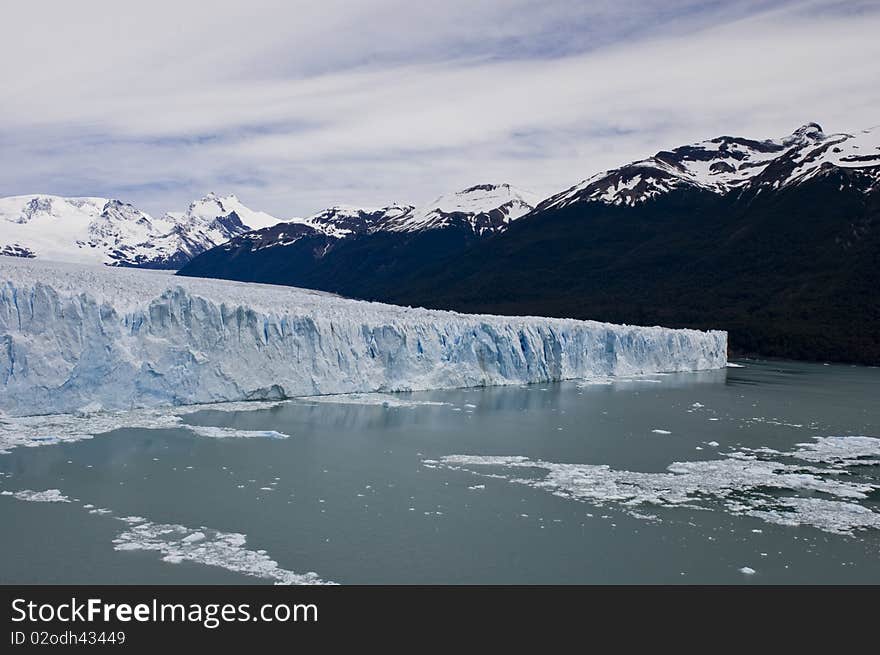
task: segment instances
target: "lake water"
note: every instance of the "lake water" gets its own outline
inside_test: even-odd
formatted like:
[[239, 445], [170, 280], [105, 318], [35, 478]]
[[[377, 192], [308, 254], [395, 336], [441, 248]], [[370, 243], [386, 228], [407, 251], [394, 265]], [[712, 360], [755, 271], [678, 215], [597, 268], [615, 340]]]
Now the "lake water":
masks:
[[45, 440], [40, 447], [14, 447], [0, 457], [0, 583], [233, 583], [330, 581], [340, 583], [880, 583], [880, 369], [750, 360], [742, 368], [626, 380], [335, 398], [248, 406], [234, 405], [195, 412], [150, 412], [132, 417], [70, 419], [43, 429], [31, 422], [25, 429]]

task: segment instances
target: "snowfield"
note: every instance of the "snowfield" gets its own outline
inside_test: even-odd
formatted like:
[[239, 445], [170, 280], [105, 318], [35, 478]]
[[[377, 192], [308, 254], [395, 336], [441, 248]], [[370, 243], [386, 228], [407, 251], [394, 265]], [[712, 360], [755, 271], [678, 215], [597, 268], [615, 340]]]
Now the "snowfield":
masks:
[[31, 195], [0, 198], [0, 254], [74, 263], [170, 269], [177, 269], [198, 254], [249, 230], [267, 227], [280, 222], [279, 218], [249, 209], [234, 195], [220, 197], [212, 193], [192, 203], [185, 212], [168, 212], [160, 217], [154, 217], [128, 204], [115, 199], [92, 197], [64, 197], [49, 195]]
[[720, 368], [726, 365], [727, 332], [636, 327], [563, 319], [469, 315], [349, 300], [322, 293], [288, 287], [171, 276], [151, 271], [53, 263], [0, 256], [0, 412], [13, 416], [155, 407], [243, 400], [265, 400], [314, 395], [531, 383], [624, 375]]

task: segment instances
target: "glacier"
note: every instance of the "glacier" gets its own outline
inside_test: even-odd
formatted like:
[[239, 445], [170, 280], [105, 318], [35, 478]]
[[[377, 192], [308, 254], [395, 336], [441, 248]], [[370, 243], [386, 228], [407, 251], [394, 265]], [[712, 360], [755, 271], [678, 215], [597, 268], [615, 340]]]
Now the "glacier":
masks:
[[727, 332], [627, 326], [569, 319], [472, 315], [351, 300], [325, 293], [287, 287], [207, 279], [173, 277], [165, 273], [0, 257], [0, 411], [8, 417], [143, 408], [249, 400], [270, 400], [330, 394], [404, 391], [531, 383], [719, 368], [726, 366]]

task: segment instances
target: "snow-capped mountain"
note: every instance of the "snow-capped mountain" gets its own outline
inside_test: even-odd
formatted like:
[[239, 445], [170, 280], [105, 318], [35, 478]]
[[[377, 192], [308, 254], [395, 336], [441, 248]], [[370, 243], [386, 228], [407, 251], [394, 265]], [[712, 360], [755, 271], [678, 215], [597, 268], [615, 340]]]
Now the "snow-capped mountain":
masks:
[[411, 215], [414, 209], [413, 205], [404, 205], [394, 204], [383, 208], [364, 208], [342, 205], [338, 205], [324, 210], [312, 216], [302, 220], [303, 224], [309, 225], [329, 236], [339, 238], [370, 233], [380, 229], [386, 224], [393, 223]]
[[561, 208], [579, 202], [599, 202], [616, 205], [633, 206], [679, 189], [702, 189], [722, 195], [737, 189], [782, 188], [801, 183], [834, 168], [867, 168], [866, 191], [880, 183], [880, 129], [868, 129], [857, 133], [825, 135], [818, 123], [808, 123], [784, 138], [759, 141], [739, 137], [723, 136], [657, 153], [652, 157], [599, 173], [541, 203], [539, 209]]
[[304, 238], [310, 237], [317, 245], [317, 255], [322, 257], [336, 242], [353, 237], [371, 234], [378, 230], [384, 222], [412, 214], [413, 206], [396, 204], [381, 208], [369, 208], [340, 205], [325, 209], [311, 216], [304, 218], [295, 218], [279, 222], [266, 228], [250, 231], [221, 245], [227, 251], [236, 249], [242, 246], [254, 250], [262, 250], [290, 246]]
[[204, 197], [190, 204], [186, 212], [168, 212], [166, 215], [177, 220], [181, 220], [185, 223], [209, 224], [219, 217], [228, 217], [234, 212], [241, 223], [246, 227], [253, 230], [271, 226], [282, 220], [267, 213], [253, 210], [247, 207], [233, 194], [221, 197], [213, 193], [210, 193]]
[[295, 219], [233, 238], [195, 258], [180, 270], [181, 275], [267, 281], [333, 291], [344, 289], [352, 293], [352, 285], [374, 283], [376, 276], [389, 280], [408, 275], [413, 268], [455, 253], [488, 236], [504, 232], [510, 224], [532, 210], [537, 201], [535, 196], [506, 184], [481, 184], [442, 196], [420, 207], [396, 204], [384, 208], [332, 207], [307, 218]]
[[185, 212], [169, 212], [158, 219], [120, 200], [94, 197], [71, 198], [49, 195], [15, 196], [0, 199], [0, 254], [58, 261], [124, 266], [177, 269], [198, 254], [250, 229], [269, 226], [279, 220], [267, 214], [248, 209], [234, 196], [219, 197], [211, 194], [191, 204]]
[[411, 234], [435, 230], [458, 229], [480, 236], [501, 232], [512, 222], [532, 210], [537, 203], [537, 196], [506, 184], [480, 184], [457, 192], [444, 195], [420, 207], [397, 204], [376, 208], [337, 205], [305, 218], [295, 218], [244, 234], [221, 245], [225, 251], [232, 251], [242, 246], [255, 250], [289, 246], [306, 237], [317, 238], [317, 256], [323, 256], [338, 242], [354, 237], [362, 237], [386, 232]]
[[329, 236], [337, 238], [381, 232], [415, 232], [453, 227], [461, 227], [480, 235], [502, 231], [512, 222], [532, 210], [541, 198], [505, 183], [501, 184], [480, 184], [456, 192], [443, 195], [431, 202], [420, 206], [394, 204], [383, 208], [364, 208], [341, 205], [334, 206], [305, 219], [294, 219], [290, 221], [308, 225]]
[[444, 195], [424, 206], [413, 209], [410, 213], [388, 218], [377, 227], [381, 230], [392, 231], [412, 232], [458, 226], [464, 227], [479, 235], [503, 231], [511, 222], [525, 215], [533, 209], [540, 199], [535, 194], [505, 184], [482, 184], [473, 186], [457, 192]]

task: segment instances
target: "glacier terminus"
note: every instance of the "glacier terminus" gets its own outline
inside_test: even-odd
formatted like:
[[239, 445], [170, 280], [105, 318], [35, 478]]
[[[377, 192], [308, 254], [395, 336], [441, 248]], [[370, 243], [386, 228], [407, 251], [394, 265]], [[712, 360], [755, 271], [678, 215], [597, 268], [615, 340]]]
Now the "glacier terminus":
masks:
[[627, 326], [580, 320], [462, 314], [357, 301], [298, 288], [171, 276], [166, 273], [0, 257], [0, 410], [8, 416], [156, 407], [230, 401], [281, 399], [307, 395], [416, 390], [537, 383], [573, 379], [721, 368], [727, 364], [727, 332]]

